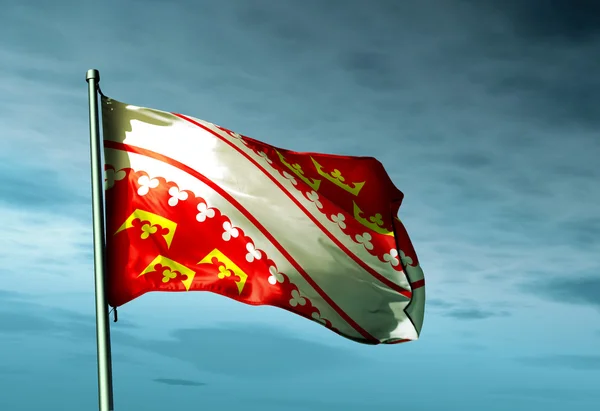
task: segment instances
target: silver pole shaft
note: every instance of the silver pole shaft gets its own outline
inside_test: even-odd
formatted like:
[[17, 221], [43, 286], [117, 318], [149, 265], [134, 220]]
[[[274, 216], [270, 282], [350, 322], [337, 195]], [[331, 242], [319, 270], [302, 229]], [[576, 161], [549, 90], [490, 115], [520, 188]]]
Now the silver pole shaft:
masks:
[[97, 94], [100, 77], [98, 70], [90, 69], [85, 76], [88, 84], [90, 131], [91, 176], [92, 194], [93, 230], [95, 288], [96, 322], [98, 381], [99, 411], [113, 411], [111, 355], [110, 342], [110, 331], [108, 319], [108, 305], [105, 289], [105, 243], [103, 189], [103, 175], [101, 167], [101, 152], [103, 147], [99, 129], [98, 98]]

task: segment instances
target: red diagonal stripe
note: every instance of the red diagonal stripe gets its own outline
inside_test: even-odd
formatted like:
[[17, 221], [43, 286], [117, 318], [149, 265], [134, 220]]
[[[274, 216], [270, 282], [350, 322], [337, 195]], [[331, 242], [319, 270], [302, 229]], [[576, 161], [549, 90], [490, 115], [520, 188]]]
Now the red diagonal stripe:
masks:
[[202, 124], [184, 115], [176, 113], [171, 113], [188, 122], [197, 126], [210, 133], [233, 148], [248, 160], [272, 181], [297, 207], [301, 209], [304, 213], [329, 239], [362, 268], [375, 278], [391, 289], [399, 293], [409, 299], [412, 297], [412, 291], [404, 289], [400, 286], [374, 270], [345, 246], [330, 232], [319, 222], [317, 218], [304, 207], [281, 183], [260, 164], [230, 141]]
[[117, 142], [105, 140], [104, 147], [130, 152], [149, 157], [170, 165], [192, 176], [201, 181], [219, 194], [228, 201], [254, 225], [290, 263], [327, 303], [353, 328], [367, 340], [374, 342], [380, 341], [371, 335], [359, 325], [344, 311], [323, 291], [300, 265], [259, 221], [233, 197], [226, 191], [202, 174], [188, 166], [174, 159], [150, 150]]
[[421, 280], [416, 281], [412, 283], [411, 284], [412, 289], [413, 291], [416, 289], [423, 287], [425, 284], [425, 279], [421, 279]]

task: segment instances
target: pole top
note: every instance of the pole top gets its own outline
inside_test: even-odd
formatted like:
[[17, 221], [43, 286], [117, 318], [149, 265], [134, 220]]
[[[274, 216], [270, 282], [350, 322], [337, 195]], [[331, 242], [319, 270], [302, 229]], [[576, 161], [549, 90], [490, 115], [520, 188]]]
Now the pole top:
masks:
[[86, 74], [86, 81], [88, 82], [91, 80], [96, 80], [97, 83], [99, 83], [100, 79], [100, 75], [98, 70], [94, 69], [89, 69]]

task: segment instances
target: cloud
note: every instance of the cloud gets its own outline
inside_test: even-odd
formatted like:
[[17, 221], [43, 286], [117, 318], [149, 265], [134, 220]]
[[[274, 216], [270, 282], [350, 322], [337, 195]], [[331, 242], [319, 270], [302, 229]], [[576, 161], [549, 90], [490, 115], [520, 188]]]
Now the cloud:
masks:
[[563, 234], [571, 243], [578, 247], [586, 249], [593, 249], [599, 245], [600, 245], [600, 236], [597, 234], [600, 233], [600, 216], [594, 217], [586, 217], [568, 220], [561, 223], [560, 227]]
[[26, 294], [19, 292], [0, 289], [0, 301], [4, 302], [9, 301], [7, 302], [19, 301], [26, 297]]
[[4, 160], [0, 165], [0, 174], [3, 178], [0, 187], [0, 201], [10, 207], [25, 209], [39, 210], [45, 212], [63, 213], [67, 208], [84, 207], [89, 215], [90, 201], [89, 196], [83, 195], [82, 191], [74, 191], [67, 186], [59, 183], [62, 177], [55, 168], [41, 168], [34, 166], [30, 166], [24, 169], [17, 161], [9, 162]]
[[510, 0], [502, 3], [499, 8], [496, 2], [494, 10], [503, 11], [512, 22], [514, 27], [520, 35], [533, 40], [560, 41], [566, 41], [576, 43], [590, 41], [600, 36], [600, 6], [596, 1], [582, 0], [554, 0], [550, 1], [540, 0], [526, 1]]
[[[598, 177], [600, 97], [596, 13], [582, 1], [392, 1], [362, 2], [306, 0], [300, 9], [287, 2], [207, 2], [147, 3], [108, 1], [93, 5], [79, 1], [61, 1], [60, 7], [13, 2], [2, 8], [0, 36], [15, 40], [0, 50], [4, 70], [0, 83], [0, 122], [4, 125], [0, 142], [0, 222], [0, 278], [13, 278], [2, 286], [58, 298], [58, 291], [92, 290], [91, 240], [87, 100], [84, 71], [92, 66], [101, 69], [103, 92], [128, 103], [187, 113], [286, 148], [378, 156], [406, 197], [400, 212], [418, 252], [428, 282], [428, 305], [457, 321], [506, 315], [489, 308], [492, 300], [502, 293], [512, 307], [523, 298], [513, 290], [533, 292], [545, 298], [598, 307], [593, 276], [599, 272], [600, 245], [594, 235], [598, 223]], [[182, 361], [192, 367], [248, 376], [261, 355], [275, 362], [269, 371], [276, 378], [289, 372], [283, 360], [297, 350], [301, 376], [314, 370], [345, 369], [363, 360], [352, 354], [297, 340], [284, 333], [232, 324], [218, 328], [177, 330], [169, 340], [142, 337], [140, 329], [124, 328], [120, 320], [114, 327], [115, 346]], [[43, 317], [45, 306], [25, 308], [15, 295], [3, 299], [2, 323], [10, 336], [39, 334], [84, 341], [93, 361], [93, 316], [78, 320], [54, 311]], [[228, 364], [216, 364], [217, 347], [226, 347]], [[475, 299], [473, 305], [461, 306], [465, 298]], [[554, 280], [568, 277], [582, 279], [569, 282]]]
[[445, 308], [450, 308], [455, 306], [455, 304], [447, 301], [435, 298], [430, 298], [432, 299], [427, 299], [427, 303], [426, 301], [428, 307]]
[[[296, 376], [319, 371], [323, 372], [363, 366], [367, 363], [367, 359], [343, 349], [331, 347], [314, 342], [302, 340], [280, 331], [276, 328], [259, 325], [237, 324], [233, 323], [217, 328], [212, 327], [175, 330], [168, 341], [127, 339], [126, 344], [164, 356], [174, 358], [193, 365], [200, 370], [214, 374], [243, 376], [257, 378], [284, 375], [291, 372]], [[294, 357], [293, 371], [289, 362], [283, 359]]]
[[0, 240], [0, 273], [3, 278], [18, 278], [18, 281], [5, 283], [2, 287], [12, 287], [11, 291], [22, 290], [29, 292], [47, 292], [49, 283], [55, 290], [68, 291], [80, 290], [86, 287], [92, 287], [93, 271], [91, 266], [92, 252], [91, 217], [88, 221], [72, 216], [59, 214], [50, 210], [20, 206], [4, 206], [0, 205], [0, 214], [2, 221]]
[[51, 320], [40, 318], [39, 316], [28, 313], [14, 311], [8, 312], [4, 311], [0, 311], [0, 333], [6, 334], [7, 333], [35, 333], [37, 334], [47, 332], [53, 332], [57, 330], [58, 324]]
[[593, 306], [600, 309], [600, 276], [590, 276], [586, 277], [553, 278], [546, 280], [542, 280], [526, 285], [529, 291], [540, 296], [553, 301], [558, 302]]
[[198, 387], [207, 385], [205, 383], [189, 380], [183, 379], [161, 378], [156, 378], [152, 380], [154, 381], [166, 385], [181, 386]]
[[4, 290], [0, 290], [0, 333], [16, 335], [29, 335], [33, 334], [51, 336], [70, 334], [74, 336], [82, 336], [93, 337], [95, 332], [95, 316], [55, 306], [47, 305], [36, 302], [37, 298], [35, 294], [29, 294]]
[[488, 154], [483, 151], [476, 151], [465, 151], [457, 153], [452, 156], [450, 160], [460, 167], [467, 169], [471, 169], [475, 170], [484, 168], [492, 164], [493, 160], [491, 155]]
[[0, 377], [7, 376], [11, 377], [15, 375], [22, 375], [27, 374], [25, 371], [21, 369], [16, 367], [4, 366], [0, 366]]
[[401, 78], [398, 74], [391, 56], [386, 53], [368, 50], [362, 51], [354, 51], [342, 53], [340, 57], [340, 66], [349, 73], [358, 85], [369, 89], [386, 91], [397, 88], [403, 84]]
[[559, 354], [555, 355], [551, 355], [535, 357], [531, 357], [517, 358], [516, 360], [526, 365], [530, 366], [548, 368], [563, 368], [581, 371], [596, 371], [600, 370], [600, 356], [596, 355], [568, 355]]
[[557, 386], [533, 387], [529, 387], [525, 388], [521, 386], [514, 386], [509, 388], [500, 388], [492, 390], [492, 394], [509, 399], [520, 398], [530, 398], [555, 402], [568, 398], [574, 401], [583, 401], [590, 400], [590, 404], [594, 399], [598, 398], [598, 392], [592, 389], [570, 388]]
[[[126, 325], [121, 327], [120, 321], [111, 325], [111, 338], [115, 347], [123, 347], [188, 363], [201, 371], [217, 375], [264, 378], [292, 373], [297, 376], [318, 372], [326, 372], [364, 366], [372, 362], [368, 359], [343, 348], [332, 347], [315, 342], [303, 340], [277, 328], [256, 324], [235, 323], [225, 324], [219, 327], [209, 327], [174, 330], [168, 339], [161, 339], [138, 336], [139, 331]], [[33, 335], [66, 339], [74, 343], [80, 340], [88, 341], [84, 346], [90, 349], [95, 343], [95, 316], [32, 302], [33, 296], [16, 300], [24, 294], [1, 292], [0, 297], [0, 334], [21, 335]], [[76, 356], [68, 355], [69, 361], [94, 361], [93, 352], [83, 351]], [[124, 359], [130, 362], [122, 352], [115, 356], [115, 363]], [[293, 371], [289, 368], [291, 363], [282, 359], [294, 357]]]
[[467, 343], [463, 343], [456, 345], [462, 350], [463, 350], [467, 351], [471, 353], [474, 352], [478, 352], [487, 350], [489, 347], [485, 345], [476, 343], [472, 343], [466, 342]]
[[494, 317], [505, 317], [511, 315], [505, 311], [489, 311], [483, 310], [476, 308], [461, 308], [448, 311], [443, 315], [450, 317], [460, 320], [477, 320], [486, 319]]

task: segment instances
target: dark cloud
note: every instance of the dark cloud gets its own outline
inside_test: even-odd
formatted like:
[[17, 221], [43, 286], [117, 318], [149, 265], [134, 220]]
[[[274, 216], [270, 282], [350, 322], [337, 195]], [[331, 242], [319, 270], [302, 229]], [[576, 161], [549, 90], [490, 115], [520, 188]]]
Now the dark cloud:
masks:
[[167, 385], [180, 386], [200, 387], [206, 385], [206, 383], [183, 379], [163, 378], [157, 378], [152, 380], [156, 382]]
[[[366, 364], [367, 360], [343, 349], [330, 347], [313, 342], [301, 340], [275, 328], [259, 325], [237, 324], [233, 323], [221, 328], [180, 329], [172, 333], [170, 341], [152, 340], [136, 340], [128, 338], [125, 343], [161, 355], [177, 359], [192, 364], [200, 370], [215, 374], [245, 376], [257, 378], [289, 374], [291, 365], [290, 360], [294, 358], [293, 371], [296, 375], [313, 372], [356, 367]], [[265, 360], [269, 365], [265, 367]], [[260, 369], [260, 375], [256, 374]]]
[[565, 398], [576, 399], [580, 399], [584, 400], [598, 397], [598, 391], [587, 389], [569, 388], [556, 386], [540, 388], [534, 387], [529, 387], [515, 386], [508, 388], [499, 388], [492, 391], [493, 394], [503, 397], [510, 398], [530, 398], [554, 401], [560, 401]]
[[[42, 334], [48, 336], [66, 336], [91, 340], [95, 339], [95, 316], [89, 309], [84, 312], [79, 312], [62, 308], [48, 306], [37, 302], [34, 296], [22, 293], [0, 290], [0, 334]], [[120, 320], [116, 323], [111, 322], [111, 329], [117, 334], [124, 330], [136, 328], [135, 324], [127, 321]]]
[[401, 84], [402, 72], [395, 69], [391, 56], [385, 53], [365, 50], [366, 51], [354, 51], [345, 53], [340, 57], [340, 61], [342, 69], [350, 73], [358, 85], [375, 90], [387, 91], [391, 89], [397, 89]]
[[29, 167], [24, 171], [15, 172], [14, 167], [14, 163], [10, 164], [4, 161], [0, 161], [0, 173], [3, 177], [0, 187], [0, 201], [19, 208], [28, 208], [38, 209], [46, 211], [57, 211], [73, 205], [84, 204], [88, 199], [79, 193], [71, 190], [61, 180], [61, 176], [55, 170]]
[[592, 218], [581, 218], [561, 223], [559, 227], [564, 236], [572, 244], [586, 248], [600, 244], [600, 217], [594, 217]]
[[[600, 309], [600, 276], [574, 277], [566, 278], [557, 278], [540, 280], [534, 283], [527, 284], [526, 288], [531, 292], [547, 299], [557, 302], [586, 305], [590, 305]], [[569, 273], [565, 270], [565, 275]]]
[[[265, 396], [253, 398], [243, 401], [247, 403], [242, 406], [245, 408], [250, 404], [254, 404], [253, 409], [258, 409], [263, 410], [266, 406], [270, 410], [302, 411], [311, 410], [333, 410], [356, 411], [362, 411], [370, 407], [381, 409], [394, 409], [398, 404], [389, 401], [378, 399], [373, 399], [361, 401], [342, 399], [343, 395], [338, 399], [327, 399], [332, 397], [330, 395], [318, 396], [313, 395], [309, 398], [306, 396], [295, 396], [292, 394], [285, 397], [278, 397], [273, 396], [269, 397]], [[324, 400], [318, 400], [320, 396]]]
[[[300, 339], [277, 328], [258, 325], [232, 323], [225, 326], [175, 330], [167, 340], [138, 337], [127, 331], [132, 327], [120, 326], [120, 322], [111, 323], [111, 335], [116, 362], [124, 355], [121, 349], [127, 347], [190, 363], [201, 371], [216, 374], [243, 376], [256, 378], [290, 374], [291, 361], [294, 357], [293, 371], [295, 375], [363, 366], [370, 361], [345, 349], [332, 347]], [[67, 338], [72, 341], [87, 341], [82, 346], [93, 349], [95, 341], [95, 315], [81, 313], [40, 305], [30, 301], [13, 299], [19, 294], [4, 292], [6, 299], [0, 312], [0, 334], [34, 334], [49, 337]], [[93, 352], [82, 352], [83, 358], [93, 359]]]
[[[85, 352], [75, 353], [68, 354], [61, 359], [61, 363], [75, 365], [76, 367], [80, 367], [85, 364], [87, 366], [94, 368], [97, 363], [97, 355], [95, 349], [93, 350], [95, 342], [95, 333], [87, 333], [86, 338], [88, 340], [85, 345]], [[148, 364], [142, 360], [135, 358], [129, 353], [115, 353], [114, 348], [120, 349], [114, 346], [111, 356], [113, 363], [126, 364], [133, 364], [137, 366], [142, 365]]]
[[444, 48], [452, 53], [440, 51], [439, 76], [449, 82], [453, 76], [458, 81], [467, 80], [468, 84], [464, 84], [464, 95], [478, 88], [486, 93], [485, 104], [487, 110], [495, 110], [498, 115], [497, 120], [503, 117], [511, 124], [516, 120], [530, 127], [521, 127], [517, 137], [521, 141], [527, 140], [528, 131], [538, 128], [570, 130], [576, 127], [596, 128], [600, 122], [600, 80], [595, 73], [600, 72], [600, 3], [595, 0], [509, 0], [505, 1], [487, 0], [458, 0], [454, 2], [447, 2], [445, 7], [454, 20], [449, 19], [444, 22], [452, 28], [450, 38], [462, 40]]
[[455, 318], [461, 320], [477, 320], [486, 319], [494, 317], [505, 317], [511, 315], [505, 311], [497, 311], [499, 312], [482, 310], [477, 308], [463, 308], [461, 309], [456, 309], [448, 311], [444, 313], [445, 316]]
[[18, 292], [0, 289], [0, 306], [7, 304], [7, 302], [17, 301], [21, 301], [25, 299], [27, 299], [28, 295]]
[[507, 0], [500, 2], [493, 2], [494, 9], [504, 11], [508, 19], [519, 35], [536, 40], [580, 42], [592, 41], [600, 36], [600, 3], [595, 0]]
[[287, 6], [281, 2], [274, 3], [269, 1], [256, 1], [251, 3], [239, 3], [235, 9], [236, 19], [245, 30], [251, 30], [260, 33], [265, 39], [269, 43], [280, 47], [285, 53], [297, 53], [305, 50], [312, 42], [316, 41], [315, 35], [315, 31], [310, 29], [310, 15], [306, 16], [306, 11], [300, 10], [296, 8]]
[[457, 345], [460, 349], [471, 352], [478, 351], [484, 351], [488, 349], [488, 347], [482, 344], [474, 343], [463, 343]]
[[573, 161], [571, 164], [558, 164], [553, 167], [552, 171], [555, 176], [559, 178], [563, 178], [565, 177], [577, 179], [592, 179], [596, 182], [596, 179], [600, 178], [600, 168], [592, 167], [589, 168], [579, 163]]
[[59, 328], [59, 324], [55, 321], [40, 316], [35, 314], [17, 311], [17, 307], [13, 307], [10, 311], [0, 310], [0, 334], [17, 333], [51, 333], [56, 332]]
[[90, 317], [76, 312], [52, 307], [47, 307], [35, 303], [32, 296], [22, 293], [0, 290], [0, 333], [36, 333], [53, 334], [68, 330], [73, 323], [84, 323], [89, 322]]
[[450, 308], [455, 306], [455, 304], [449, 302], [444, 300], [433, 298], [431, 299], [427, 299], [427, 306], [433, 307], [446, 308]]
[[10, 377], [14, 375], [22, 375], [27, 373], [23, 370], [15, 367], [12, 367], [0, 365], [0, 377]]
[[[598, 124], [600, 112], [598, 107], [600, 88], [600, 81], [594, 74], [600, 67], [589, 63], [582, 63], [572, 66], [562, 62], [558, 65], [564, 67], [543, 80], [529, 80], [537, 74], [532, 73], [526, 74], [522, 73], [514, 75], [510, 74], [495, 83], [490, 91], [498, 95], [509, 95], [518, 96], [524, 101], [516, 102], [515, 106], [526, 111], [521, 112], [528, 116], [530, 120], [538, 122], [544, 121], [562, 128], [585, 124], [590, 125]], [[600, 53], [591, 53], [581, 52], [581, 58], [585, 60], [589, 59], [595, 61], [600, 57]], [[525, 76], [523, 80], [516, 80], [514, 76]], [[535, 67], [541, 69], [541, 63]], [[531, 106], [525, 107], [525, 102]], [[561, 59], [560, 55], [555, 58]], [[520, 82], [524, 83], [519, 86]]]
[[550, 355], [546, 356], [518, 358], [516, 360], [524, 364], [529, 366], [549, 368], [566, 368], [575, 370], [590, 371], [596, 371], [600, 370], [600, 356], [596, 355]]
[[484, 168], [492, 163], [492, 159], [490, 155], [484, 152], [480, 152], [472, 151], [471, 152], [465, 151], [467, 152], [458, 153], [450, 157], [450, 161], [460, 167], [471, 170]]

